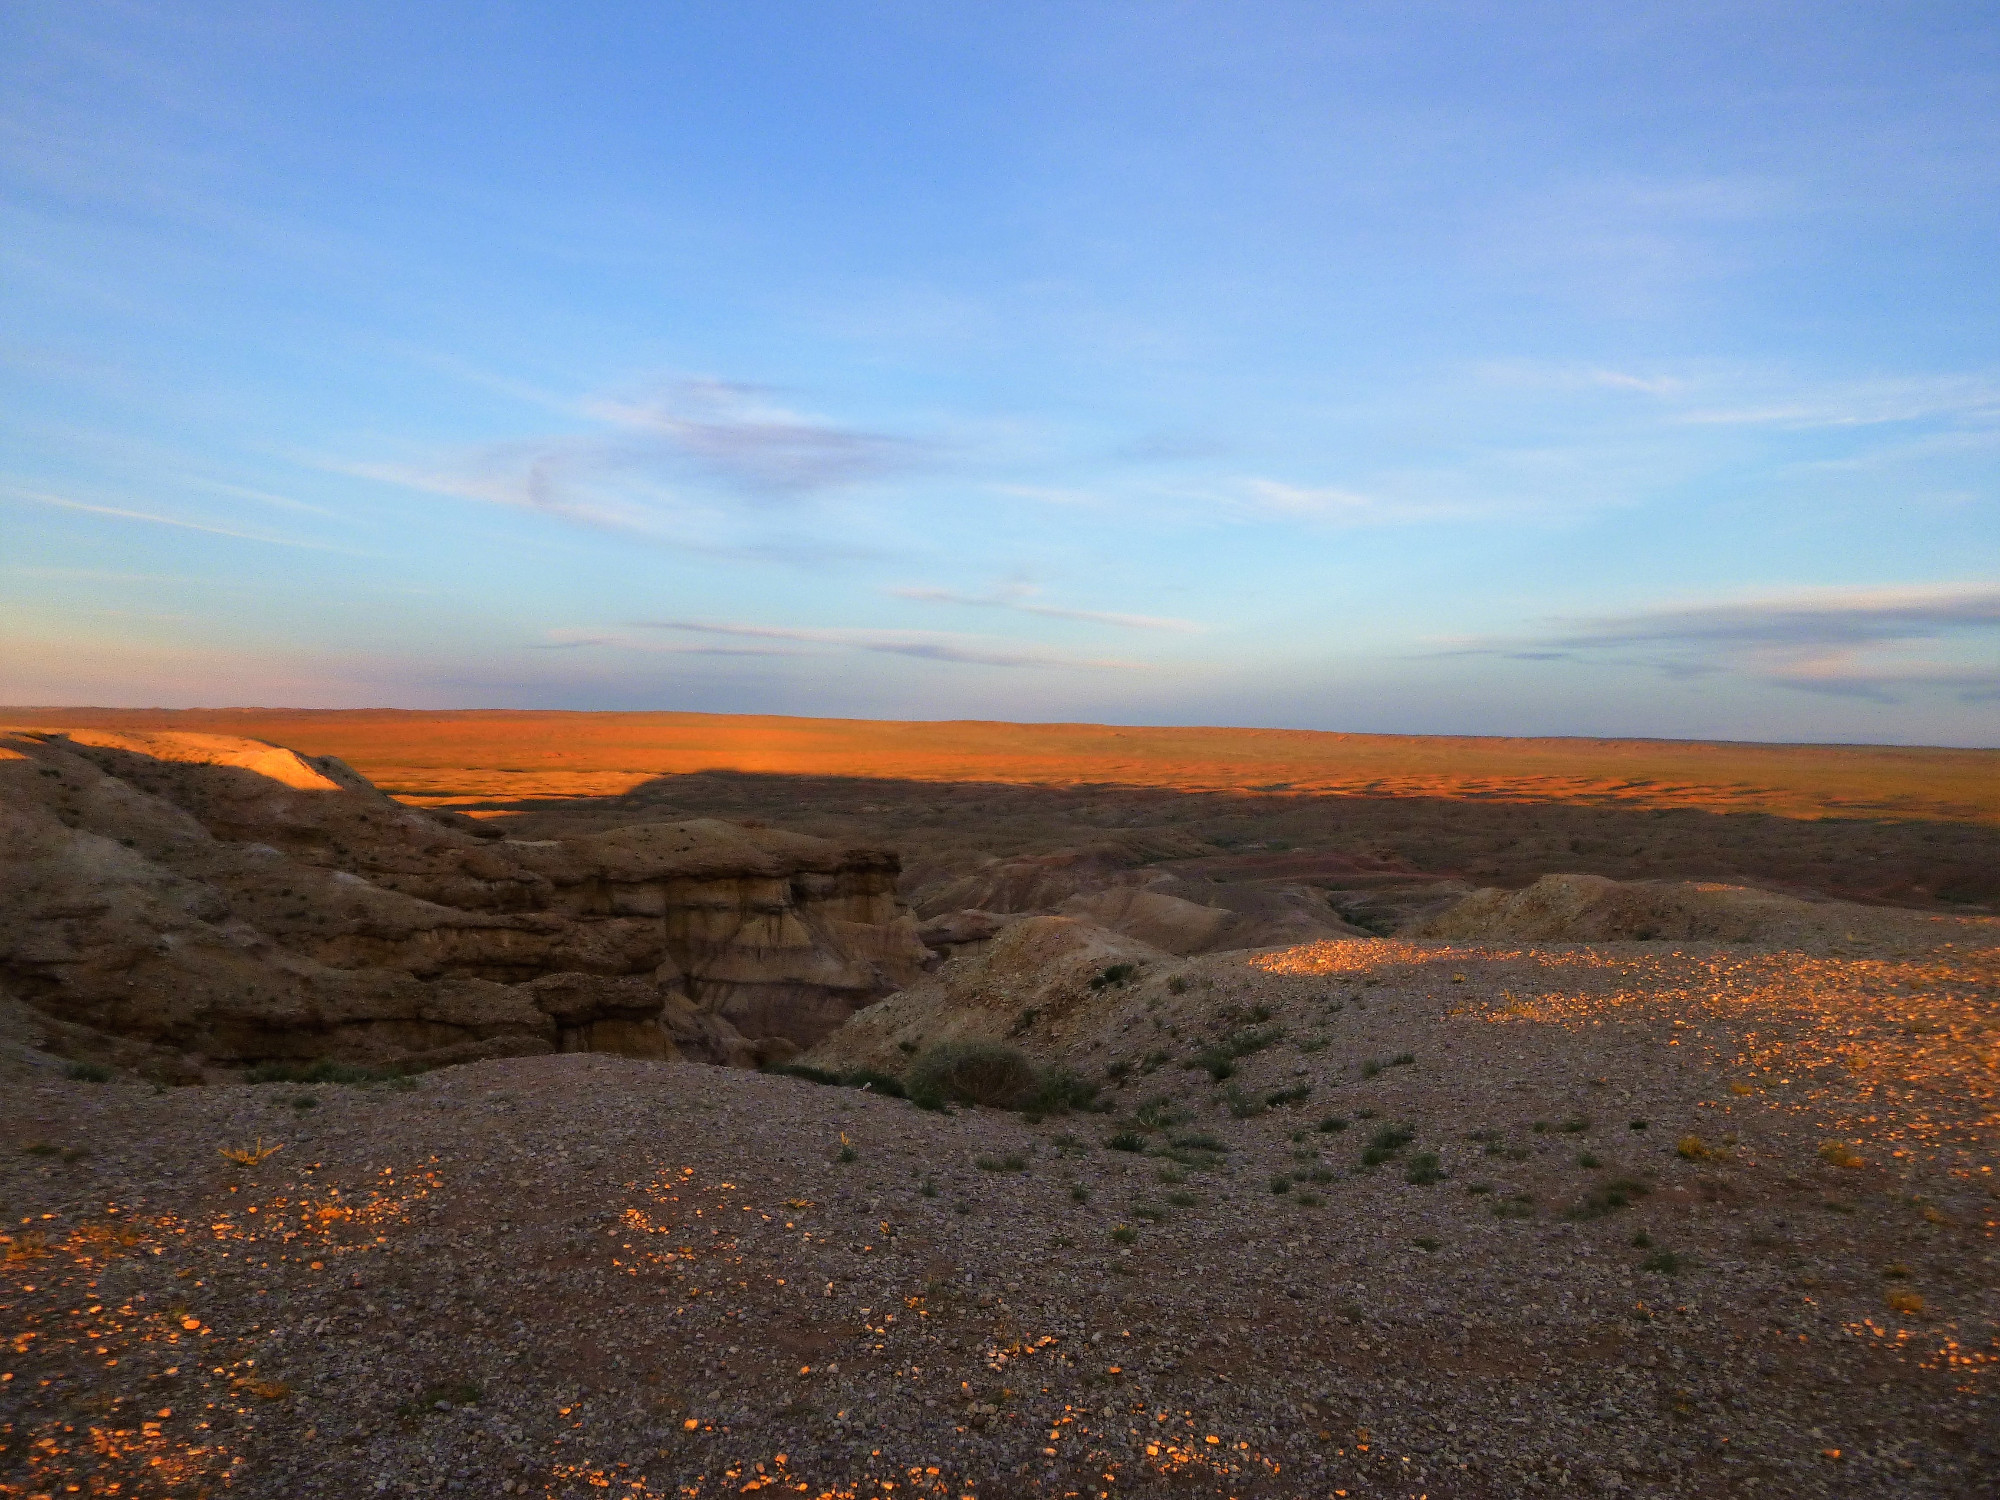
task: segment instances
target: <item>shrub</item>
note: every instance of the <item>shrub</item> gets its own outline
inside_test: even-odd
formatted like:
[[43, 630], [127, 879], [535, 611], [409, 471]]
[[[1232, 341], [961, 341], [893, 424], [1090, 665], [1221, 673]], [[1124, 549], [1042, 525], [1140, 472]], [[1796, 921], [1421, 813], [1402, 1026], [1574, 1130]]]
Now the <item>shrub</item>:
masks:
[[1629, 1178], [1618, 1178], [1600, 1184], [1592, 1188], [1576, 1206], [1569, 1210], [1567, 1217], [1578, 1220], [1596, 1219], [1630, 1206], [1632, 1202], [1650, 1192], [1650, 1187], [1643, 1182]]
[[894, 1075], [867, 1068], [860, 1068], [843, 1075], [838, 1081], [844, 1086], [859, 1089], [863, 1088], [888, 1097], [899, 1099], [906, 1097], [905, 1089], [901, 1079]]
[[1360, 1070], [1364, 1079], [1371, 1079], [1379, 1075], [1382, 1071], [1382, 1066], [1377, 1060], [1367, 1059], [1361, 1065]]
[[[806, 1064], [794, 1063], [774, 1063], [766, 1065], [760, 1070], [773, 1075], [791, 1077], [826, 1086], [838, 1086], [841, 1081], [840, 1076], [830, 1071]], [[252, 1081], [260, 1081], [253, 1077]]]
[[1108, 966], [1102, 970], [1089, 981], [1089, 988], [1095, 991], [1113, 987], [1122, 987], [1131, 981], [1138, 971], [1138, 965], [1128, 962], [1122, 962]]
[[1389, 1066], [1408, 1066], [1413, 1065], [1416, 1059], [1412, 1053], [1403, 1052], [1390, 1059]]
[[1309, 1082], [1286, 1089], [1273, 1091], [1266, 1095], [1265, 1104], [1270, 1107], [1283, 1107], [1302, 1102], [1311, 1096], [1314, 1088]]
[[1009, 1153], [1002, 1157], [996, 1157], [989, 1155], [981, 1155], [975, 1158], [975, 1165], [981, 1170], [997, 1172], [1018, 1172], [1025, 1171], [1028, 1165], [1028, 1157], [1019, 1153]]
[[1135, 1153], [1142, 1153], [1146, 1147], [1143, 1135], [1136, 1131], [1127, 1129], [1119, 1131], [1106, 1139], [1105, 1144], [1109, 1149]]
[[1136, 1229], [1128, 1225], [1121, 1225], [1111, 1230], [1111, 1237], [1113, 1241], [1121, 1245], [1129, 1245], [1136, 1241], [1138, 1234]]
[[1170, 992], [1177, 995], [1185, 993], [1188, 987], [1187, 981], [1184, 976], [1177, 974], [1168, 979], [1167, 987]]
[[1413, 1185], [1432, 1185], [1442, 1180], [1444, 1175], [1441, 1168], [1439, 1156], [1435, 1153], [1420, 1153], [1409, 1160], [1406, 1172], [1406, 1180]]
[[370, 1084], [403, 1082], [409, 1073], [405, 1067], [393, 1064], [382, 1068], [342, 1063], [329, 1059], [320, 1059], [309, 1063], [268, 1062], [254, 1066], [245, 1072], [245, 1081], [254, 1084], [274, 1082], [292, 1084]]
[[1273, 1174], [1269, 1181], [1270, 1191], [1275, 1195], [1282, 1195], [1291, 1191], [1293, 1184], [1293, 1179], [1289, 1174]]
[[1885, 1303], [1891, 1311], [1903, 1316], [1914, 1316], [1923, 1313], [1925, 1304], [1923, 1297], [1919, 1294], [1904, 1288], [1893, 1288], [1885, 1293]]
[[1371, 1146], [1377, 1149], [1394, 1152], [1411, 1143], [1415, 1136], [1414, 1126], [1407, 1124], [1390, 1124], [1379, 1127], [1371, 1138]]
[[1259, 1095], [1247, 1094], [1235, 1085], [1231, 1085], [1225, 1096], [1231, 1115], [1236, 1118], [1251, 1118], [1261, 1114], [1268, 1108], [1265, 1098]]
[[1042, 1084], [1042, 1075], [1021, 1051], [1002, 1043], [983, 1041], [955, 1041], [934, 1044], [915, 1060], [904, 1080], [904, 1088], [913, 1100], [957, 1103], [998, 1108], [1014, 1107], [1032, 1098]]
[[1603, 1165], [1601, 1159], [1591, 1152], [1586, 1151], [1578, 1154], [1577, 1163], [1580, 1167], [1587, 1169], [1597, 1169]]
[[1167, 1201], [1174, 1206], [1184, 1208], [1194, 1207], [1199, 1201], [1195, 1194], [1183, 1190], [1174, 1192], [1167, 1195]]
[[1291, 1201], [1298, 1206], [1307, 1208], [1323, 1206], [1324, 1201], [1323, 1196], [1307, 1190], [1300, 1190], [1291, 1195]]
[[1417, 1248], [1427, 1253], [1435, 1253], [1441, 1246], [1441, 1241], [1435, 1237], [1427, 1235], [1415, 1237], [1412, 1242]]
[[70, 1065], [65, 1071], [65, 1075], [69, 1080], [101, 1083], [110, 1081], [113, 1076], [112, 1070], [102, 1065], [88, 1062], [77, 1062]]
[[1645, 1257], [1640, 1263], [1640, 1270], [1661, 1274], [1675, 1274], [1693, 1264], [1690, 1257], [1670, 1250], [1659, 1249]]
[[1090, 1190], [1086, 1185], [1079, 1183], [1072, 1183], [1068, 1192], [1073, 1201], [1080, 1204], [1088, 1202], [1091, 1195]]
[[1316, 1126], [1317, 1131], [1328, 1133], [1333, 1133], [1345, 1130], [1350, 1122], [1344, 1118], [1336, 1116], [1321, 1119]]
[[1017, 1107], [1032, 1118], [1077, 1111], [1090, 1111], [1097, 1108], [1098, 1085], [1060, 1068], [1051, 1068], [1040, 1072], [1033, 1090]]
[[1591, 1121], [1585, 1116], [1573, 1116], [1564, 1121], [1561, 1127], [1562, 1131], [1566, 1133], [1576, 1134], [1588, 1132], [1591, 1127]]
[[1709, 1160], [1717, 1154], [1698, 1136], [1690, 1135], [1681, 1138], [1676, 1147], [1677, 1154], [1686, 1160], [1695, 1161]]
[[1159, 1205], [1144, 1202], [1132, 1204], [1130, 1211], [1134, 1217], [1152, 1223], [1164, 1221], [1168, 1216], [1168, 1210]]

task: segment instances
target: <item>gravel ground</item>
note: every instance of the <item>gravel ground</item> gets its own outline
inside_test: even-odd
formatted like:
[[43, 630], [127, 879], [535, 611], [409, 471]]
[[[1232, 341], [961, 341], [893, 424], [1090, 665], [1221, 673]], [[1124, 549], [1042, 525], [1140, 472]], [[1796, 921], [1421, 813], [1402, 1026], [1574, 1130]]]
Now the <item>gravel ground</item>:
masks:
[[[1062, 1496], [1983, 1495], [2000, 1493], [1994, 1125], [2000, 974], [1992, 921], [1941, 923], [1893, 950], [1791, 956], [1662, 943], [1505, 949], [1387, 941], [1210, 957], [1113, 993], [1063, 1041], [1076, 1064], [1117, 1079], [1104, 1114], [929, 1113], [873, 1093], [690, 1065], [572, 1054], [454, 1067], [401, 1086], [150, 1087], [57, 1080], [13, 1087], [0, 1131], [0, 1495], [724, 1494]], [[1235, 1051], [1222, 1080], [1187, 1063]]]

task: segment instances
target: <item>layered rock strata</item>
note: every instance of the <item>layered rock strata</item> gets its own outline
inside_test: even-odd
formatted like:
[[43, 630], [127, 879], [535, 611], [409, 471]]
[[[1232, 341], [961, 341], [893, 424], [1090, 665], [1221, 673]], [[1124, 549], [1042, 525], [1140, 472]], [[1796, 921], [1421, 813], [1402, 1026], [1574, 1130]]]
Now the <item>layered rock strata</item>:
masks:
[[461, 817], [406, 809], [343, 764], [225, 735], [0, 730], [0, 986], [46, 1021], [65, 1050], [131, 1057], [136, 1046], [162, 1068], [323, 1057], [424, 1063], [562, 1049], [665, 1056], [677, 1050], [739, 1065], [811, 1045], [853, 1011], [917, 977], [929, 957], [896, 897], [894, 854], [715, 820], [645, 825], [563, 840], [514, 841]]

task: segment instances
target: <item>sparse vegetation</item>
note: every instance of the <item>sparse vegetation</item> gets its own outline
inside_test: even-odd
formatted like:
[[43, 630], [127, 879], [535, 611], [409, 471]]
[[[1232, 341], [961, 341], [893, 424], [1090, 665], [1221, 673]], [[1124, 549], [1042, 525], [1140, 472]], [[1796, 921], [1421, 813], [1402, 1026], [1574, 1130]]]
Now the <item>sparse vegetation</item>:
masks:
[[411, 1077], [407, 1067], [398, 1064], [382, 1068], [343, 1063], [329, 1059], [320, 1059], [309, 1063], [269, 1062], [250, 1067], [244, 1075], [245, 1082], [252, 1084], [275, 1083], [295, 1084], [369, 1085], [386, 1084], [408, 1086]]
[[101, 1083], [110, 1081], [114, 1075], [111, 1069], [100, 1064], [85, 1062], [74, 1062], [65, 1069], [65, 1077], [71, 1080]]
[[1138, 1229], [1128, 1225], [1120, 1225], [1113, 1229], [1110, 1236], [1114, 1242], [1120, 1245], [1130, 1245], [1138, 1239]]
[[1128, 1129], [1119, 1131], [1106, 1138], [1104, 1143], [1109, 1149], [1127, 1152], [1140, 1153], [1144, 1152], [1146, 1143], [1143, 1135], [1137, 1131]]
[[1567, 1217], [1576, 1220], [1589, 1220], [1599, 1218], [1630, 1206], [1638, 1198], [1646, 1195], [1652, 1190], [1648, 1184], [1633, 1178], [1617, 1178], [1596, 1185], [1567, 1213]]
[[1684, 1254], [1665, 1249], [1657, 1249], [1640, 1261], [1640, 1270], [1659, 1274], [1672, 1275], [1690, 1267], [1693, 1263], [1691, 1258]]
[[1043, 1076], [1019, 1049], [996, 1042], [957, 1041], [934, 1044], [917, 1058], [903, 1081], [908, 1096], [920, 1102], [961, 1104], [998, 1108], [1016, 1108], [1034, 1098], [1043, 1084]]
[[1001, 1156], [983, 1154], [975, 1158], [975, 1166], [981, 1170], [993, 1172], [1022, 1172], [1028, 1168], [1028, 1157], [1015, 1151]]
[[1406, 1181], [1414, 1185], [1432, 1185], [1444, 1179], [1439, 1156], [1435, 1153], [1419, 1153], [1409, 1160], [1406, 1171]]
[[1315, 1127], [1318, 1131], [1326, 1133], [1334, 1133], [1345, 1130], [1350, 1123], [1347, 1119], [1337, 1116], [1330, 1116], [1320, 1120]]
[[1138, 974], [1138, 965], [1128, 962], [1122, 962], [1105, 967], [1089, 981], [1089, 988], [1096, 992], [1108, 988], [1121, 987], [1129, 983]]
[[[1237, 1060], [1265, 1049], [1283, 1039], [1282, 1028], [1238, 1030], [1221, 1039], [1192, 1058], [1187, 1065], [1191, 1069], [1206, 1070], [1217, 1083], [1232, 1077], [1236, 1071]], [[1260, 1006], [1256, 1014], [1267, 1019], [1271, 1013]]]

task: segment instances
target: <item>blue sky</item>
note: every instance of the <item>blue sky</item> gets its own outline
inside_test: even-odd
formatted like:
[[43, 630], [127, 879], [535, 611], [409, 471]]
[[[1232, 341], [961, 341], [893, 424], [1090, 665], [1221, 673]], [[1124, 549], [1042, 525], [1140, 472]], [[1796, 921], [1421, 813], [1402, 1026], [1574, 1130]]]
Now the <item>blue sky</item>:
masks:
[[28, 2], [0, 19], [0, 702], [48, 704], [571, 707], [1259, 725], [1436, 733], [1549, 733], [2000, 744], [2000, 33], [1990, 5], [1476, 4], [109, 5]]

